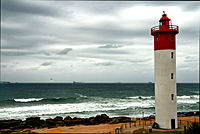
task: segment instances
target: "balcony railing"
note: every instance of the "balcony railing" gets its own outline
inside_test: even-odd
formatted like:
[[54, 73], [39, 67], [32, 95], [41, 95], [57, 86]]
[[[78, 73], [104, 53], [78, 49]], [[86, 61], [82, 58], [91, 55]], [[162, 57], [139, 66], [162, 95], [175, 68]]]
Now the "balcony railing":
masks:
[[178, 32], [178, 26], [174, 25], [162, 25], [164, 26], [159, 27], [161, 26], [155, 26], [151, 28], [151, 32], [158, 30], [165, 30], [163, 31], [168, 30], [177, 30]]

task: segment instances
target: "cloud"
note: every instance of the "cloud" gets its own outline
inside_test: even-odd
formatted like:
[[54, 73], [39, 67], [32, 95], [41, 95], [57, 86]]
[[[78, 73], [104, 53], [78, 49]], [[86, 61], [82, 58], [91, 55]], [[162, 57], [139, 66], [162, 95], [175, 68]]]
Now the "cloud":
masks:
[[153, 60], [150, 58], [146, 59], [142, 59], [132, 60], [127, 60], [130, 62], [134, 63], [138, 63], [147, 62]]
[[72, 48], [66, 48], [57, 53], [59, 55], [65, 55], [69, 53], [71, 50], [72, 52]]
[[2, 56], [24, 56], [36, 54], [35, 52], [29, 51], [23, 51], [11, 50], [13, 51], [6, 50], [8, 51], [2, 50], [1, 54], [2, 52]]
[[121, 45], [113, 44], [107, 44], [99, 47], [100, 48], [116, 48], [123, 47]]
[[197, 56], [186, 56], [184, 61], [187, 62], [198, 62], [199, 61]]
[[[60, 74], [64, 74], [61, 72], [66, 72], [74, 74], [79, 78], [81, 73], [85, 73], [89, 74], [93, 66], [109, 66], [109, 70], [111, 74], [119, 73], [119, 78], [109, 76], [113, 80], [119, 80], [124, 73], [129, 71], [133, 73], [128, 81], [137, 80], [132, 77], [135, 69], [139, 73], [143, 66], [146, 70], [150, 70], [149, 74], [152, 74], [153, 60], [153, 38], [150, 34], [150, 28], [157, 24], [162, 14], [163, 10], [167, 9], [166, 12], [172, 20], [174, 24], [180, 26], [180, 32], [177, 36], [177, 60], [180, 56], [183, 65], [187, 65], [191, 68], [196, 65], [198, 59], [194, 58], [198, 55], [198, 30], [197, 25], [200, 20], [199, 13], [199, 2], [155, 2], [148, 1], [142, 2], [126, 1], [128, 2], [120, 1], [115, 2], [109, 1], [89, 1], [85, 2], [79, 1], [53, 1], [45, 0], [41, 1], [13, 0], [4, 0], [2, 3], [2, 50], [2, 63], [7, 66], [5, 69], [3, 78], [14, 79], [20, 77], [12, 75], [22, 73], [13, 73], [9, 76], [7, 72], [15, 70], [19, 67], [22, 71], [26, 69], [19, 66], [10, 67], [11, 64], [16, 61], [23, 65], [29, 65], [32, 70], [36, 70], [40, 76], [46, 77], [46, 74], [41, 75], [41, 69], [46, 68], [42, 66], [49, 66], [53, 63], [59, 64], [59, 70], [56, 65], [48, 70]], [[75, 74], [70, 67], [66, 69], [66, 59], [69, 65], [73, 65], [74, 69], [78, 70]], [[32, 74], [30, 70], [19, 78], [26, 78]], [[186, 54], [194, 57], [182, 57], [178, 53]], [[120, 70], [116, 69], [116, 64], [120, 64]], [[95, 81], [96, 75], [91, 75]], [[145, 76], [146, 79], [151, 76]], [[74, 49], [73, 53], [69, 53]], [[82, 59], [86, 60], [83, 63]], [[45, 61], [52, 61], [50, 62], [43, 62]]]
[[57, 11], [59, 10], [53, 10], [53, 9], [49, 7], [51, 6], [46, 6], [45, 3], [41, 2], [36, 2], [24, 0], [17, 0], [19, 1], [13, 0], [3, 0], [2, 3], [3, 7], [2, 5], [2, 12], [6, 14], [9, 14], [9, 16], [22, 15], [28, 15], [30, 14], [35, 15], [50, 16], [54, 15], [53, 16], [59, 15]]
[[8, 66], [6, 65], [2, 65], [1, 64], [2, 68], [6, 68]]
[[45, 62], [40, 65], [41, 66], [48, 66], [52, 64], [52, 62]]
[[95, 63], [95, 65], [100, 66], [110, 66], [114, 64], [110, 62], [101, 62], [99, 63]]
[[44, 56], [48, 56], [52, 55], [48, 52], [43, 50], [38, 53], [40, 53], [46, 55]]

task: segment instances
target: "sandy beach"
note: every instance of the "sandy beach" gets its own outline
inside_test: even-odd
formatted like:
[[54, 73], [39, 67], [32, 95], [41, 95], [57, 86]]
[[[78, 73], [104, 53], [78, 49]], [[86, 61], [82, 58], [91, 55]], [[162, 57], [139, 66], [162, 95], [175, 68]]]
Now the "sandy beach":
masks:
[[[120, 128], [123, 125], [127, 124], [128, 127], [131, 124], [127, 123], [119, 123], [117, 124], [108, 124], [90, 125], [84, 125], [68, 126], [52, 128], [33, 129], [27, 129], [19, 131], [17, 132], [25, 132], [30, 131], [28, 132], [43, 133], [110, 133], [108, 132], [114, 133], [116, 128]], [[179, 121], [181, 120], [181, 126], [187, 125], [187, 121], [192, 122], [194, 122], [196, 117], [196, 120], [197, 122], [199, 121], [199, 117], [197, 116], [195, 117], [193, 116], [189, 117], [178, 117], [178, 123], [180, 127]], [[140, 125], [137, 123], [135, 129], [143, 128], [142, 127], [142, 125], [138, 126]], [[183, 127], [181, 130], [180, 128], [176, 130], [179, 131], [183, 131]], [[133, 118], [132, 118], [133, 121], [137, 119]], [[153, 119], [150, 121], [154, 122], [154, 119]], [[149, 124], [148, 126], [150, 126]], [[170, 131], [169, 129], [168, 131]]]

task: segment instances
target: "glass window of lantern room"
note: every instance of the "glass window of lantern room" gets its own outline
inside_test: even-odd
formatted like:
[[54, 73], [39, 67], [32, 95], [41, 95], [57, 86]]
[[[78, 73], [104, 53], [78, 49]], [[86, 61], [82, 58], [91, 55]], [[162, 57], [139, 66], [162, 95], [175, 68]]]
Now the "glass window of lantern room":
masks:
[[165, 25], [167, 23], [164, 21], [163, 20], [162, 25]]

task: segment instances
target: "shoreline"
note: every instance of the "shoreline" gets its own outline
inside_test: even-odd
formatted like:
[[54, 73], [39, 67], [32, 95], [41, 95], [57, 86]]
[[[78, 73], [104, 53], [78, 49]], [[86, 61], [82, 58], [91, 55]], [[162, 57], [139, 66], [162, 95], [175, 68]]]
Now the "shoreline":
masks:
[[[53, 119], [51, 119], [41, 120], [40, 117], [32, 117], [26, 118], [26, 120], [25, 121], [12, 119], [10, 120], [0, 120], [0, 132], [22, 132], [29, 131], [45, 133], [51, 133], [51, 131], [56, 132], [56, 131], [60, 132], [65, 131], [70, 133], [74, 131], [75, 133], [79, 133], [86, 130], [96, 131], [96, 133], [102, 132], [106, 127], [106, 132], [108, 131], [115, 130], [113, 129], [119, 127], [124, 123], [128, 123], [139, 120], [142, 120], [142, 118], [132, 118], [123, 116], [117, 117], [113, 117], [111, 118], [105, 114], [101, 114], [94, 117], [84, 118], [78, 118], [76, 117], [72, 118], [69, 116], [65, 117], [65, 118], [58, 116]], [[194, 112], [196, 112], [195, 119], [199, 117], [199, 111], [193, 111], [191, 112], [177, 112], [177, 116], [178, 120], [183, 117], [188, 120], [187, 121], [191, 120], [195, 120], [194, 119]], [[150, 115], [152, 116], [148, 116], [144, 117], [144, 120], [150, 120], [154, 121], [155, 117], [156, 116]], [[192, 116], [193, 118], [191, 119], [190, 119]], [[190, 117], [188, 118], [185, 117]]]

